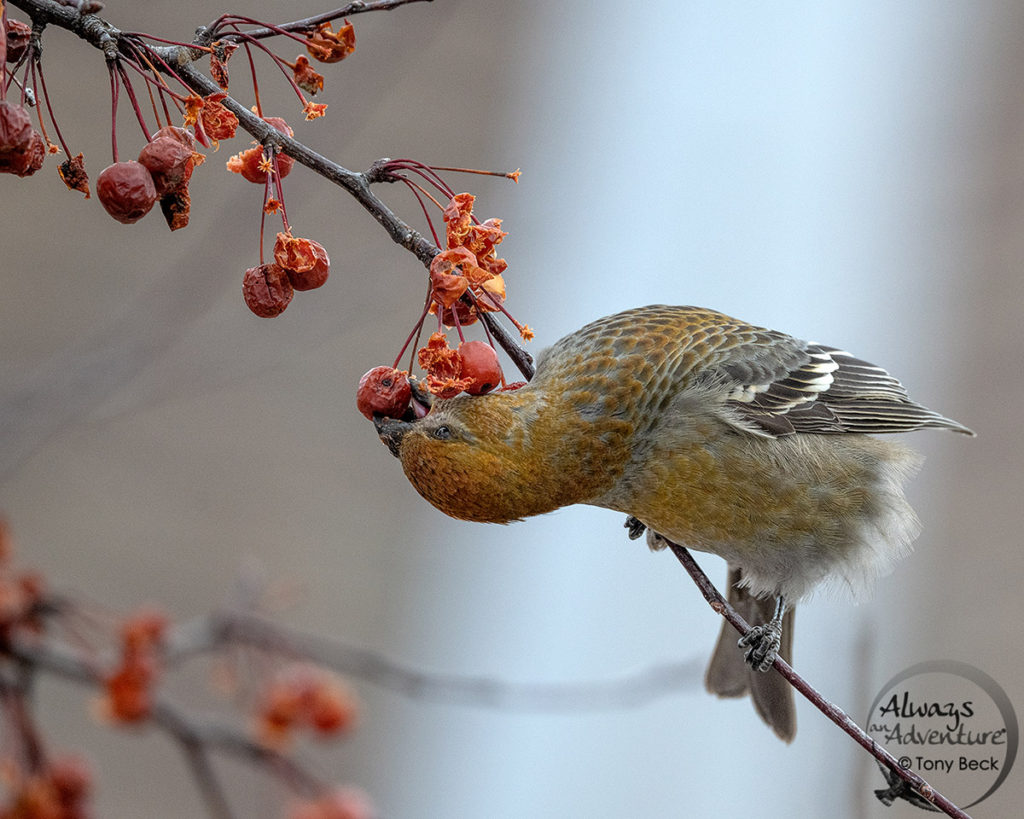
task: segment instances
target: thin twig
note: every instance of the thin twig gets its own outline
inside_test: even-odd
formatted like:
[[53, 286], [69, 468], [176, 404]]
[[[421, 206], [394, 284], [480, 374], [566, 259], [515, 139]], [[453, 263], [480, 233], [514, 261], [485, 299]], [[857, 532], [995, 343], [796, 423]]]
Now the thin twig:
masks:
[[507, 710], [569, 712], [629, 707], [639, 705], [669, 694], [694, 689], [700, 684], [702, 669], [698, 659], [652, 666], [617, 679], [575, 683], [536, 683], [514, 684], [488, 677], [439, 674], [410, 668], [385, 657], [378, 652], [343, 644], [338, 641], [300, 632], [253, 615], [233, 612], [222, 612], [201, 617], [178, 626], [169, 633], [162, 659], [169, 668], [195, 655], [215, 652], [229, 645], [244, 645], [286, 657], [309, 659], [325, 667], [413, 699]]
[[[392, 10], [401, 6], [417, 2], [432, 2], [432, 0], [354, 0], [341, 8], [299, 20], [244, 32], [245, 39], [263, 39], [275, 36], [285, 32], [303, 32], [313, 30], [323, 23], [365, 12]], [[240, 35], [217, 33], [223, 18], [206, 27], [214, 39], [234, 39]], [[238, 21], [237, 15], [225, 15], [230, 19]]]
[[[926, 800], [948, 815], [957, 819], [971, 819], [968, 815], [911, 770], [900, 766], [896, 758], [864, 731], [840, 708], [825, 698], [781, 658], [775, 658], [774, 667], [793, 687], [882, 764], [906, 783]], [[742, 636], [750, 632], [750, 626], [727, 602], [694, 560], [687, 549], [662, 537], [691, 577], [704, 597], [714, 610], [723, 616]]]

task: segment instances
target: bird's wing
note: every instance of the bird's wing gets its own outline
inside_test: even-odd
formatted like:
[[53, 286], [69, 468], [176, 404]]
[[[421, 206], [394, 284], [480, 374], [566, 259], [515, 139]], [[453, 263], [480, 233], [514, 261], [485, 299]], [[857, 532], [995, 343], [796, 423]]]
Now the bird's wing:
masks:
[[798, 340], [781, 333], [756, 328], [752, 340], [728, 350], [706, 373], [727, 390], [726, 406], [730, 415], [749, 431], [773, 437], [801, 432], [818, 434], [903, 432], [927, 427], [947, 428], [970, 434], [966, 427], [911, 400], [902, 384], [884, 369], [834, 347]]

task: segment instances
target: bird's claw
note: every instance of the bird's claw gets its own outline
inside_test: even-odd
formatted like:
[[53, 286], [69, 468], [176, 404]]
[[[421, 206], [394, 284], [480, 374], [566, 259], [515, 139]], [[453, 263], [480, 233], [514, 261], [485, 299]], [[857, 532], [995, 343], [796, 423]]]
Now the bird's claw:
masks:
[[782, 630], [781, 622], [773, 619], [767, 623], [752, 627], [748, 633], [739, 639], [738, 646], [746, 649], [744, 656], [745, 661], [754, 669], [762, 673], [767, 671], [774, 664], [781, 646]]
[[642, 536], [647, 527], [637, 518], [633, 516], [628, 516], [623, 526], [628, 530], [628, 536], [630, 540], [635, 540]]

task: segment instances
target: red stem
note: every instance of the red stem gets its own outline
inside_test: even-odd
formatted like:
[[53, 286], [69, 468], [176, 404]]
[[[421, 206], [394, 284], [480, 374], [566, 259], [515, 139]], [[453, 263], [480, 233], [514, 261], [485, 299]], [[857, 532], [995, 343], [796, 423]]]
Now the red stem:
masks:
[[42, 68], [41, 61], [38, 62], [38, 75], [44, 102], [59, 142], [67, 157], [70, 159], [72, 155], [64, 139], [61, 131], [55, 117], [51, 103], [49, 99], [44, 73]]
[[117, 108], [119, 93], [119, 85], [116, 71], [112, 62], [108, 61], [107, 65], [110, 76], [112, 107], [111, 125], [112, 135], [112, 147], [113, 161], [116, 165], [118, 161], [117, 130]]
[[[395, 359], [393, 368], [397, 369], [400, 361], [406, 350], [409, 346], [413, 339], [422, 329], [423, 324], [428, 313], [431, 302], [429, 292], [422, 312], [420, 316]], [[410, 359], [410, 372], [412, 368], [412, 364]]]
[[244, 43], [243, 46], [245, 50], [249, 65], [253, 86], [254, 96], [256, 108], [256, 113], [261, 119], [263, 116], [263, 112], [259, 94], [258, 83], [255, 66], [251, 50], [248, 43]]
[[282, 221], [285, 232], [290, 234], [291, 230], [287, 216], [281, 176], [279, 170], [279, 162], [276, 150], [271, 146], [270, 151], [271, 151], [275, 189], [277, 194], [277, 198], [280, 204]]
[[440, 241], [437, 234], [429, 213], [421, 196], [419, 186], [400, 174], [395, 175], [402, 180], [413, 193], [422, 211], [433, 238], [435, 244], [440, 245]]
[[131, 83], [126, 70], [122, 64], [118, 61], [117, 69], [122, 81], [124, 87], [130, 99], [134, 112], [148, 143], [152, 139], [151, 134], [146, 124]]

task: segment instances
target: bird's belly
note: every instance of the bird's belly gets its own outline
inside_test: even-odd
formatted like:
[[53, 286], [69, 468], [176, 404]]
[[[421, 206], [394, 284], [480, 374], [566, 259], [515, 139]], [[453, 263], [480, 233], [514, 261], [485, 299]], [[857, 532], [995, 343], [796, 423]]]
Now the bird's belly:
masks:
[[[898, 492], [880, 482], [886, 444], [861, 436], [844, 436], [845, 440], [822, 436], [796, 436], [773, 440], [728, 433], [651, 452], [642, 469], [631, 472], [602, 503], [635, 516], [660, 535], [687, 547], [716, 554], [741, 567], [757, 593], [784, 593], [797, 598], [831, 575], [861, 574], [860, 562], [875, 560], [874, 548], [865, 536], [885, 506], [900, 505], [914, 519]], [[901, 538], [897, 548], [902, 549], [911, 535]], [[879, 499], [884, 490], [893, 496]], [[858, 447], [855, 437], [866, 443]]]

